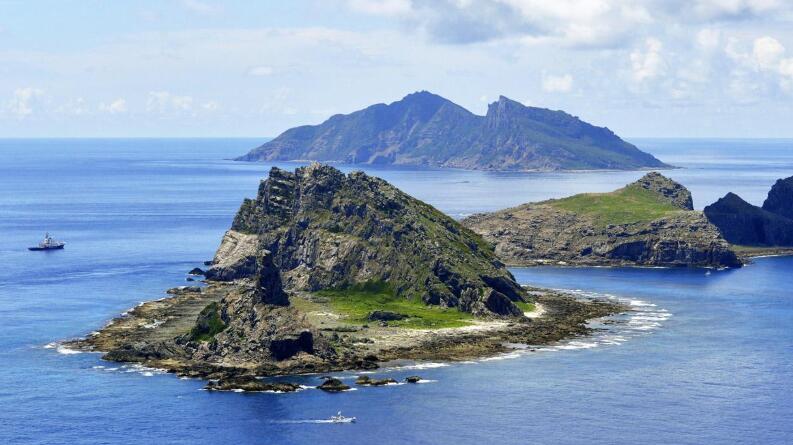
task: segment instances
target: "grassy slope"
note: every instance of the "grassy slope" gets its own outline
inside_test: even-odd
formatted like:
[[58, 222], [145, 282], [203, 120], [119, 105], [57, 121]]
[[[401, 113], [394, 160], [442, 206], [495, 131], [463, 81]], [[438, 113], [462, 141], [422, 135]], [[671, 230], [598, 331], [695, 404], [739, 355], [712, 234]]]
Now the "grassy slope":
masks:
[[429, 306], [418, 300], [410, 300], [396, 296], [392, 290], [385, 283], [368, 283], [345, 289], [323, 290], [316, 294], [328, 299], [330, 307], [333, 311], [345, 316], [345, 322], [361, 325], [371, 323], [366, 319], [370, 312], [377, 310], [394, 312], [410, 316], [406, 320], [392, 321], [388, 325], [422, 329], [431, 329], [467, 326], [473, 315], [452, 309]]
[[608, 193], [592, 193], [580, 194], [561, 199], [548, 201], [547, 203], [557, 208], [578, 214], [592, 216], [600, 226], [647, 222], [682, 211], [679, 208], [663, 200], [657, 194], [636, 186], [630, 186]]

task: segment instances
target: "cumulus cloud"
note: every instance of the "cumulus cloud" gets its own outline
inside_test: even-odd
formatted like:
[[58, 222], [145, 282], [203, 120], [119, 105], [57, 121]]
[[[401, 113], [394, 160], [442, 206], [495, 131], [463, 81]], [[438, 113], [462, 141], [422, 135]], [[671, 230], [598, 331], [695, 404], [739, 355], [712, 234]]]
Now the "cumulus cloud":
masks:
[[663, 46], [662, 42], [655, 38], [647, 38], [644, 44], [644, 48], [635, 49], [630, 55], [633, 78], [635, 81], [640, 83], [660, 76], [665, 71], [665, 63], [661, 53]]
[[126, 100], [122, 98], [119, 98], [114, 100], [107, 104], [101, 102], [98, 108], [101, 111], [110, 114], [119, 114], [127, 112], [127, 105]]
[[[604, 47], [629, 46], [635, 36], [640, 36], [647, 26], [656, 23], [687, 25], [759, 18], [781, 17], [785, 14], [793, 16], [793, 2], [783, 0], [523, 0], [347, 0], [348, 7], [356, 12], [398, 18], [408, 25], [419, 28], [432, 38], [446, 43], [467, 44], [502, 39], [520, 39], [529, 43], [550, 41], [573, 47]], [[709, 28], [698, 36], [701, 45], [710, 46], [717, 44], [718, 32]]]
[[558, 76], [552, 75], [544, 75], [542, 81], [542, 87], [545, 92], [561, 92], [565, 93], [571, 91], [573, 86], [573, 76], [568, 74]]
[[43, 90], [32, 87], [16, 88], [11, 98], [6, 104], [5, 109], [6, 111], [20, 119], [26, 118], [34, 113], [39, 103], [40, 99], [44, 94]]
[[162, 115], [173, 114], [190, 111], [193, 106], [193, 98], [190, 96], [182, 96], [173, 94], [167, 91], [153, 91], [148, 94], [146, 109], [147, 111], [156, 113]]

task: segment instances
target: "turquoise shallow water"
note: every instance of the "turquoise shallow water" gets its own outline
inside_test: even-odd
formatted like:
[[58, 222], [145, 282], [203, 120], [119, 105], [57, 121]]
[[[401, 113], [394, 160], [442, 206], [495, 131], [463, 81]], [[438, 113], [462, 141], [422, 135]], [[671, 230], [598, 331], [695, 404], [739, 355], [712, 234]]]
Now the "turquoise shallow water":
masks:
[[[574, 290], [583, 295], [611, 296], [633, 304], [637, 311], [594, 336], [534, 352], [520, 351], [502, 359], [460, 364], [424, 364], [421, 369], [384, 370], [396, 378], [418, 373], [431, 383], [364, 389], [339, 395], [307, 390], [292, 394], [207, 393], [200, 382], [100, 361], [96, 354], [65, 354], [50, 345], [53, 341], [84, 335], [138, 302], [161, 297], [165, 289], [184, 283], [185, 272], [211, 256], [242, 198], [253, 195], [268, 166], [223, 161], [259, 143], [254, 140], [143, 140], [0, 140], [0, 353], [0, 443], [205, 443], [210, 444], [401, 443], [658, 443], [790, 443], [793, 439], [793, 293], [790, 289], [792, 258], [766, 258], [740, 270], [707, 273], [703, 270], [568, 268], [514, 269], [515, 276], [523, 283]], [[639, 177], [641, 172], [507, 174], [445, 170], [373, 169], [369, 170], [455, 217], [582, 191], [608, 191]], [[692, 189], [698, 209], [731, 190], [759, 205], [774, 179], [793, 174], [793, 141], [641, 140], [635, 142], [664, 160], [687, 168], [667, 172]], [[68, 242], [64, 252], [31, 253], [25, 250], [47, 230]], [[313, 422], [339, 411], [360, 418], [355, 425], [332, 425]], [[315, 384], [315, 377], [303, 377], [302, 383]]]

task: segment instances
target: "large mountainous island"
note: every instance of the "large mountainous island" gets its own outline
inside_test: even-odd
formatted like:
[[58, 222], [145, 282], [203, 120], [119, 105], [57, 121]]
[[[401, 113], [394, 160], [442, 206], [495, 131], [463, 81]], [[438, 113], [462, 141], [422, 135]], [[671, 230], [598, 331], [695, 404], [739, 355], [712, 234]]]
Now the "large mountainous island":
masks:
[[[274, 168], [260, 185], [256, 199], [245, 199], [206, 274], [207, 287], [191, 286], [170, 289], [169, 297], [140, 304], [87, 338], [69, 343], [70, 347], [103, 352], [106, 360], [140, 363], [188, 376], [212, 379], [209, 389], [294, 391], [298, 385], [264, 382], [253, 377], [378, 367], [379, 362], [397, 359], [455, 360], [495, 354], [515, 343], [542, 344], [589, 332], [586, 320], [625, 309], [616, 303], [580, 301], [557, 292], [522, 288], [496, 256], [492, 246], [460, 223], [381, 180], [357, 171], [346, 175], [332, 167], [314, 164], [291, 172]], [[337, 391], [347, 386], [331, 378], [319, 388]], [[526, 316], [540, 303], [547, 314], [539, 319]]]
[[736, 267], [742, 265], [735, 253], [716, 227], [708, 222], [703, 213], [693, 210], [691, 194], [685, 187], [653, 171], [632, 184], [610, 193], [590, 193], [536, 203], [530, 203], [492, 213], [474, 215], [461, 222], [496, 245], [496, 252], [502, 260], [511, 265], [557, 264]]
[[486, 116], [476, 115], [440, 96], [422, 90], [390, 104], [377, 104], [346, 115], [335, 115], [319, 125], [310, 125], [293, 128], [237, 159], [241, 161], [278, 161], [309, 160], [355, 164], [381, 164], [447, 167], [470, 169], [524, 171], [535, 170], [644, 169], [669, 167], [662, 162], [620, 138], [607, 128], [596, 127], [564, 112], [526, 106], [502, 96], [489, 106]]

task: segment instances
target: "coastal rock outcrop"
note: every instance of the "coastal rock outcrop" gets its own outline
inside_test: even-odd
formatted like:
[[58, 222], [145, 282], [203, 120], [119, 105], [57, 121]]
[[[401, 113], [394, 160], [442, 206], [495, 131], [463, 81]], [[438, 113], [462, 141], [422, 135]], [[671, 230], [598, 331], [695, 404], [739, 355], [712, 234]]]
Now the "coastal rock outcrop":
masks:
[[[216, 256], [216, 264], [206, 273], [209, 279], [243, 278], [250, 270], [251, 258], [258, 258], [259, 252], [268, 252], [284, 281], [284, 287], [291, 291], [314, 291], [343, 288], [368, 283], [384, 282], [399, 296], [406, 299], [418, 299], [428, 304], [453, 308], [479, 315], [520, 316], [521, 312], [514, 303], [524, 301], [525, 293], [494, 253], [492, 247], [478, 236], [438, 210], [404, 193], [381, 179], [357, 171], [346, 175], [331, 166], [314, 164], [290, 172], [273, 167], [267, 180], [261, 183], [256, 199], [244, 201]], [[242, 247], [241, 240], [249, 244]]]
[[319, 125], [292, 128], [236, 160], [245, 161], [308, 160], [354, 164], [387, 164], [429, 166], [490, 170], [629, 169], [665, 167], [664, 163], [620, 138], [609, 129], [594, 126], [564, 112], [526, 106], [502, 96], [489, 105], [486, 116], [478, 116], [442, 97], [422, 90], [390, 104], [377, 104], [347, 115], [335, 115]]
[[528, 204], [488, 214], [473, 215], [461, 222], [496, 245], [497, 255], [506, 263], [515, 265], [550, 264], [685, 266], [735, 267], [742, 264], [717, 229], [699, 212], [691, 210], [691, 194], [681, 185], [657, 173], [650, 173], [638, 181], [612, 193], [578, 195], [563, 199]]

